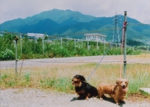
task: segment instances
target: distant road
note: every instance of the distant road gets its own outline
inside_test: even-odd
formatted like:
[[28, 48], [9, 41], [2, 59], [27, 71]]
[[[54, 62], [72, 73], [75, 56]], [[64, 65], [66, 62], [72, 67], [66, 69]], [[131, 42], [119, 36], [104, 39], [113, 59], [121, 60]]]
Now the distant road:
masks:
[[[119, 56], [121, 55], [117, 56], [96, 56], [80, 57], [75, 57], [59, 58], [54, 58], [38, 59], [31, 59], [19, 60], [18, 63], [18, 67], [21, 67], [22, 64], [22, 68], [23, 67], [38, 66], [47, 65], [51, 63], [97, 63], [101, 61], [101, 63], [118, 63], [123, 62], [123, 56]], [[11, 61], [0, 61], [0, 69], [9, 68], [14, 68], [15, 66], [15, 60]], [[127, 58], [127, 63], [150, 63], [150, 60], [146, 59], [132, 58]]]

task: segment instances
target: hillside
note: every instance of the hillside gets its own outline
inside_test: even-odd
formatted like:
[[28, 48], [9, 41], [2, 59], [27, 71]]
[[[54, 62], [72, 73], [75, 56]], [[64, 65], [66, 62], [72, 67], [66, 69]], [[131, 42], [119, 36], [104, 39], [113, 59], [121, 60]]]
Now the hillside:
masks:
[[[93, 31], [94, 30], [99, 30], [99, 31], [96, 32], [104, 34], [107, 36], [106, 40], [111, 40], [114, 31], [113, 30], [101, 31], [101, 29], [105, 29], [114, 28], [113, 19], [114, 21], [114, 16], [110, 17], [96, 17], [88, 15], [85, 15], [79, 12], [75, 11], [68, 10], [64, 10], [52, 9], [54, 10], [45, 11], [43, 12], [24, 19], [20, 19], [20, 18], [4, 22], [5, 23], [0, 24], [0, 31], [16, 32], [21, 33], [27, 33], [31, 32], [38, 33], [45, 33], [49, 35], [57, 35], [61, 36], [65, 34], [65, 35], [70, 36], [77, 38], [83, 38], [83, 34], [87, 32]], [[127, 18], [129, 25], [127, 31], [127, 38], [130, 39], [145, 39], [150, 38], [150, 26], [142, 25], [144, 26], [139, 25], [133, 26], [130, 25], [130, 23], [141, 23], [135, 19], [129, 18], [128, 16], [128, 20]], [[122, 22], [120, 21], [119, 22], [119, 27], [122, 27], [123, 20], [123, 16], [121, 15], [119, 15], [119, 21], [121, 18]], [[78, 35], [77, 36], [77, 32], [85, 32], [82, 34]], [[122, 34], [121, 32], [120, 35]], [[75, 35], [70, 35], [73, 34]]]

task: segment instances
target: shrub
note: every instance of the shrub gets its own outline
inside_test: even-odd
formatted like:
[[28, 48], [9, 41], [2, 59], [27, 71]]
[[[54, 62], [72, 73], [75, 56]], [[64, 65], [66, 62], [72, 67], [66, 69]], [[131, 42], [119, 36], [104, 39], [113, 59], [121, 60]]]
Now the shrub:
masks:
[[14, 60], [15, 59], [15, 55], [12, 50], [6, 48], [5, 50], [0, 53], [0, 59], [3, 60]]

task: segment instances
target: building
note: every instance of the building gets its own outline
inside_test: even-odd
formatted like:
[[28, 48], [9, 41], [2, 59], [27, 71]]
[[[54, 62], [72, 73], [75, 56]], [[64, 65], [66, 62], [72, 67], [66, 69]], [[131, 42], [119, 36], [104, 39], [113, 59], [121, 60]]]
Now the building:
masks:
[[33, 39], [44, 38], [45, 36], [45, 34], [35, 33], [27, 33], [28, 38]]
[[105, 40], [106, 36], [98, 33], [87, 33], [89, 34], [84, 34], [84, 35], [86, 38], [86, 40], [91, 41], [95, 41], [102, 42], [102, 43], [107, 41]]

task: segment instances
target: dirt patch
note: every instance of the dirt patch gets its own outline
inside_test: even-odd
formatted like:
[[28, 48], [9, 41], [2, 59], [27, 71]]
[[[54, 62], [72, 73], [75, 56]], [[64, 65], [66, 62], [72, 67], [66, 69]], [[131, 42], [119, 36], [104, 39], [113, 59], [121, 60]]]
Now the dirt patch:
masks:
[[[96, 98], [91, 98], [88, 100], [73, 100], [72, 102], [72, 99], [76, 97], [76, 94], [68, 94], [64, 93], [56, 92], [49, 90], [30, 89], [9, 89], [1, 90], [0, 88], [0, 107], [119, 107], [113, 101], [109, 101], [105, 100], [101, 101], [100, 99]], [[124, 103], [119, 106], [122, 107], [150, 107], [150, 102], [147, 102], [150, 100], [144, 101], [145, 98], [146, 99], [148, 99], [144, 97], [143, 101], [142, 99], [140, 102], [138, 101], [141, 96], [143, 97], [142, 95], [140, 95], [140, 96], [136, 94], [137, 95], [131, 95], [127, 100], [126, 98]], [[132, 98], [137, 98], [136, 100]]]

